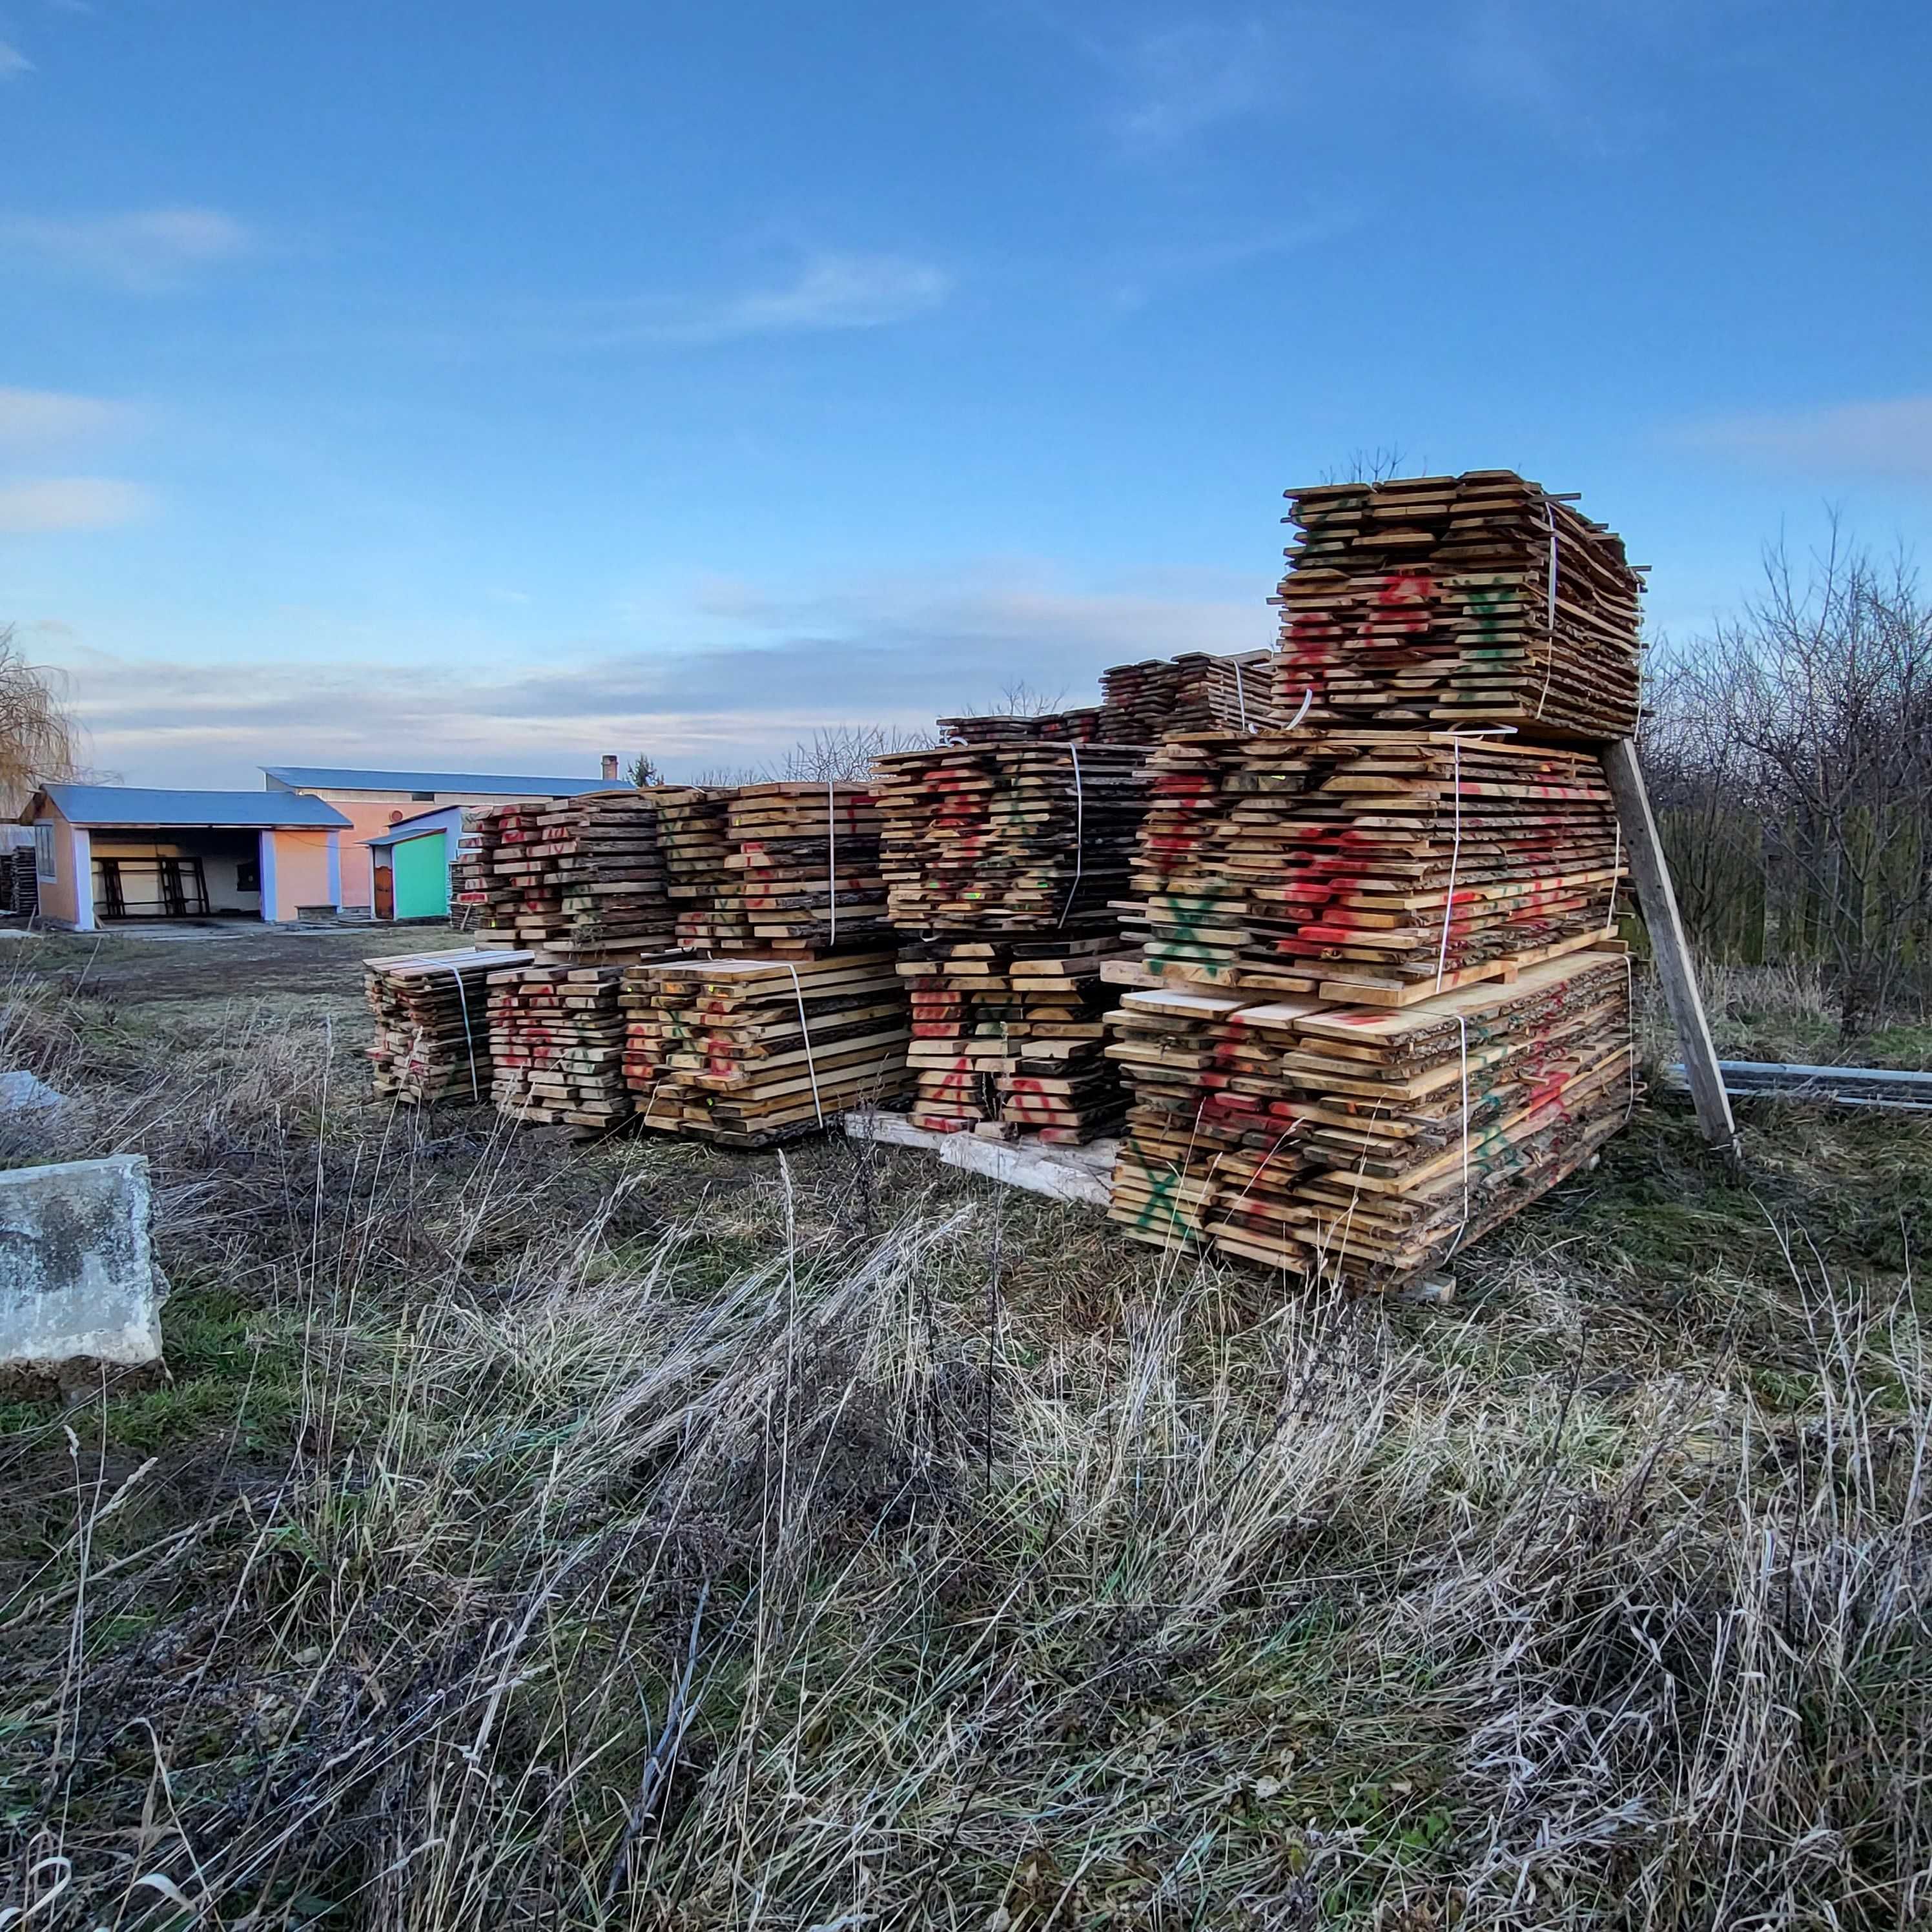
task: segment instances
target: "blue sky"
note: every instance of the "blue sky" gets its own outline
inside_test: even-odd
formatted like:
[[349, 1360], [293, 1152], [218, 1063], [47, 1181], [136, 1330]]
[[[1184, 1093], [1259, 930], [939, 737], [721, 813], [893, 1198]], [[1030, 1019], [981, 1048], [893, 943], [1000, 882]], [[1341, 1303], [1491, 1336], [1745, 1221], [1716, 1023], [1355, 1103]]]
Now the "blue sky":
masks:
[[1653, 623], [1687, 635], [1736, 601], [1768, 537], [1814, 532], [1828, 500], [1876, 542], [1924, 536], [1932, 463], [1927, 298], [1932, 8], [1894, 0], [1829, 8], [1770, 0], [1388, 0], [1374, 8], [1035, 0], [505, 5], [440, 0], [0, 0], [0, 608], [34, 656], [66, 668], [102, 764], [135, 782], [254, 783], [259, 764], [304, 761], [591, 770], [601, 750], [649, 748], [674, 775], [759, 759], [820, 724], [925, 722], [1020, 680], [1080, 702], [1110, 662], [1269, 640], [1283, 490], [1394, 446], [1414, 468], [1520, 467], [1620, 530], [1652, 572]]

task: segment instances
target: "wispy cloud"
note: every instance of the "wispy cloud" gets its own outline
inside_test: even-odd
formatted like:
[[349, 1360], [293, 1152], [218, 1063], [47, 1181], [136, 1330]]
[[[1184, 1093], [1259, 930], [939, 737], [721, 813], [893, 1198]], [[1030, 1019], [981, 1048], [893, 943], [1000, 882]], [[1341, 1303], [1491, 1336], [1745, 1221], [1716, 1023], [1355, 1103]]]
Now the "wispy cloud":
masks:
[[1274, 29], [1262, 20], [1252, 18], [1223, 22], [1191, 21], [1146, 32], [1108, 50], [1106, 58], [1119, 76], [1122, 98], [1113, 117], [1116, 131], [1124, 146], [1135, 152], [1168, 151], [1209, 128], [1279, 105], [1282, 87]]
[[116, 429], [130, 420], [130, 412], [122, 405], [100, 398], [59, 392], [0, 387], [0, 443], [35, 444], [66, 442]]
[[10, 80], [34, 70], [33, 64], [15, 46], [4, 41], [0, 41], [0, 82]]
[[792, 276], [771, 286], [710, 298], [652, 296], [548, 306], [535, 320], [532, 332], [562, 346], [592, 349], [667, 344], [700, 345], [784, 334], [866, 330], [910, 321], [944, 304], [954, 287], [952, 276], [934, 263], [903, 255], [823, 252], [809, 257]]
[[1932, 482], [1932, 394], [1847, 404], [1806, 411], [1742, 415], [1689, 426], [1673, 434], [1673, 441], [1762, 468], [1826, 479], [1861, 477]]
[[78, 708], [102, 757], [138, 782], [246, 780], [252, 765], [284, 758], [365, 764], [445, 763], [454, 768], [577, 769], [601, 749], [646, 749], [675, 776], [691, 777], [709, 766], [762, 764], [819, 727], [856, 722], [920, 728], [938, 716], [990, 701], [1012, 682], [1091, 696], [1104, 665], [1149, 655], [1252, 647], [1267, 642], [1272, 620], [1258, 596], [1228, 596], [1219, 583], [1150, 585], [1140, 593], [1091, 594], [1065, 586], [1045, 568], [1012, 563], [959, 572], [941, 584], [896, 574], [805, 593], [729, 582], [710, 584], [674, 627], [718, 635], [717, 644], [697, 649], [546, 650], [541, 665], [520, 672], [449, 677], [446, 666], [393, 652], [262, 664], [244, 680], [226, 664], [142, 661], [70, 646], [57, 654], [72, 676]]
[[101, 215], [62, 218], [20, 215], [0, 217], [0, 253], [35, 257], [64, 272], [142, 293], [166, 292], [184, 285], [196, 272], [241, 256], [254, 248], [256, 239], [244, 224], [220, 210], [191, 206], [176, 206]]
[[150, 494], [140, 485], [117, 479], [78, 477], [45, 479], [0, 485], [0, 533], [34, 534], [94, 530], [121, 525], [145, 515], [153, 506]]

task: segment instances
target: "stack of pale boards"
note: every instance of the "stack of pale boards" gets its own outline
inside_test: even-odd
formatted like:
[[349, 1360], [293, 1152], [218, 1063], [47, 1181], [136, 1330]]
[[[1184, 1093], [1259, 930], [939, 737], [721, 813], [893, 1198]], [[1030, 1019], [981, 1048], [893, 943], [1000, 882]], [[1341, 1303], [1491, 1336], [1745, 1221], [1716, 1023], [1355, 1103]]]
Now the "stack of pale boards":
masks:
[[1637, 722], [1642, 580], [1615, 534], [1510, 471], [1291, 490], [1292, 520], [1302, 530], [1276, 600], [1282, 608], [1277, 704], [1292, 708], [1308, 696], [1310, 718], [1515, 728], [1600, 740], [1630, 736]]
[[491, 1096], [498, 1110], [522, 1123], [566, 1126], [586, 1137], [610, 1130], [632, 1112], [632, 1100], [622, 1077], [623, 1020], [617, 1004], [621, 967], [532, 966], [493, 972], [488, 980]]
[[886, 934], [886, 891], [880, 868], [880, 814], [865, 784], [844, 782], [783, 782], [662, 794], [659, 806], [673, 899], [677, 903], [676, 941], [692, 948], [802, 958], [879, 942]]
[[1206, 733], [1170, 740], [1153, 760], [1153, 803], [1142, 827], [1131, 884], [1138, 897], [1115, 907], [1151, 971], [1216, 986], [1395, 1004], [1487, 976], [1504, 958], [1520, 964], [1586, 944], [1610, 928], [1622, 865], [1621, 833], [1600, 759], [1592, 752], [1454, 734], [1350, 729], [1243, 737]]
[[1045, 937], [993, 941], [935, 934], [902, 949], [898, 969], [910, 991], [912, 1042], [908, 1054], [916, 1089], [910, 1117], [913, 1126], [944, 1133], [968, 1130], [1000, 1138], [1030, 1132], [1047, 1143], [1079, 1143], [1118, 1130], [1124, 1100], [1118, 1076], [1105, 1058], [1105, 1012], [1113, 996], [1100, 977], [1106, 962], [1130, 958], [1130, 952], [1112, 935], [1067, 940]]
[[1114, 1037], [1108, 1050], [1132, 1084], [1133, 1100], [1114, 1172], [1111, 1216], [1133, 1238], [1163, 1246], [1193, 1244], [1301, 1274], [1374, 1288], [1390, 1288], [1429, 1271], [1575, 1171], [1626, 1120], [1636, 1091], [1630, 1022], [1630, 964], [1623, 952], [1592, 949], [1528, 967], [1508, 983], [1468, 986], [1400, 1008], [1339, 1005], [1311, 998], [1268, 1001], [1173, 986], [1130, 992], [1109, 1021]]
[[656, 1130], [710, 1138], [724, 1146], [753, 1148], [816, 1130], [854, 1106], [895, 1102], [908, 1092], [908, 1006], [893, 950], [878, 949], [772, 959], [730, 958], [645, 963], [626, 970], [619, 1001], [627, 1022], [622, 1070], [641, 1125]]
[[490, 1024], [490, 976], [530, 962], [530, 954], [471, 949], [364, 960], [364, 998], [375, 1019], [375, 1039], [365, 1051], [372, 1064], [376, 1095], [415, 1106], [432, 1106], [440, 1101], [479, 1102], [490, 1095], [493, 1077]]
[[632, 788], [588, 792], [554, 801], [516, 801], [468, 811], [452, 876], [455, 902], [474, 911], [479, 945], [536, 950], [554, 960], [599, 962], [666, 950], [672, 941], [675, 913], [668, 898], [655, 794]]

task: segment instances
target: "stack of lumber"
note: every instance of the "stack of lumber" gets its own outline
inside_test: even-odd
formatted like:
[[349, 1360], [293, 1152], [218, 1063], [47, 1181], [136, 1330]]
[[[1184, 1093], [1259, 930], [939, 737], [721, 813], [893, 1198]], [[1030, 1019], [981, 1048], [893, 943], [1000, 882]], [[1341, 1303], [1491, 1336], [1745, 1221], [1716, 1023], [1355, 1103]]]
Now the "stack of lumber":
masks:
[[618, 1003], [622, 967], [536, 965], [491, 973], [488, 980], [493, 1099], [499, 1110], [526, 1123], [568, 1126], [586, 1135], [608, 1130], [630, 1114], [632, 1103], [622, 1072], [624, 1023]]
[[375, 1094], [411, 1105], [430, 1106], [444, 1100], [481, 1103], [491, 1096], [493, 1072], [490, 1046], [489, 976], [512, 964], [527, 962], [530, 956], [474, 948], [415, 955], [390, 956], [364, 961], [365, 998], [376, 1022], [374, 1039], [366, 1051], [372, 1063]]
[[863, 784], [784, 782], [735, 788], [726, 803], [721, 856], [708, 898], [680, 916], [677, 928], [680, 944], [718, 950], [800, 957], [830, 949], [877, 944], [886, 934], [885, 888], [880, 872], [880, 814], [870, 793]]
[[908, 1090], [908, 1007], [892, 950], [875, 950], [770, 960], [740, 958], [638, 964], [626, 971], [620, 1001], [627, 1024], [622, 1072], [643, 1125], [712, 1138], [726, 1146], [756, 1147], [817, 1129], [851, 1108], [902, 1099]]
[[940, 730], [952, 741], [967, 744], [1045, 742], [1088, 743], [1102, 736], [1105, 722], [1102, 706], [1090, 706], [1064, 711], [1024, 715], [998, 714], [955, 716], [937, 720]]
[[1154, 658], [1110, 668], [1102, 673], [1102, 708], [1106, 715], [1102, 736], [1112, 742], [1157, 744], [1166, 734], [1213, 729], [1218, 722], [1210, 695], [1210, 668], [1214, 661], [1208, 654], [1191, 652], [1172, 658]]
[[1586, 751], [1446, 734], [1304, 729], [1286, 737], [1201, 734], [1170, 742], [1154, 761], [1154, 806], [1144, 825], [1132, 883], [1138, 899], [1120, 908], [1149, 971], [1167, 980], [1395, 1006], [1591, 944], [1612, 923], [1622, 854], [1613, 806], [1598, 757]]
[[1637, 719], [1641, 581], [1616, 535], [1513, 472], [1492, 470], [1448, 476], [1296, 488], [1287, 492], [1299, 535], [1276, 600], [1281, 608], [1278, 701], [1291, 716], [1306, 691], [1312, 693], [1312, 720], [1438, 726], [1514, 724], [1528, 731], [1600, 740], [1633, 735]]
[[917, 1087], [910, 1119], [915, 1126], [944, 1132], [970, 1130], [992, 1138], [1031, 1133], [1050, 1143], [1078, 1143], [1115, 1131], [1125, 1102], [1118, 1077], [1106, 1058], [1104, 1016], [1112, 998], [1100, 976], [1106, 960], [1128, 956], [1116, 938], [995, 942], [933, 937], [902, 949], [898, 970], [911, 992], [913, 1040], [908, 1057]]
[[466, 813], [453, 884], [458, 903], [477, 909], [477, 939], [481, 946], [526, 948], [552, 960], [621, 960], [668, 947], [675, 924], [659, 844], [658, 804], [652, 792], [623, 788], [548, 801], [514, 802]]
[[1136, 835], [1148, 804], [1144, 746], [1012, 742], [956, 746], [889, 754], [874, 760], [873, 787], [882, 821], [880, 871], [888, 889], [891, 925], [926, 933], [1077, 934], [1114, 925], [1109, 904], [1126, 886]]
[[665, 788], [657, 791], [660, 843], [665, 863], [668, 893], [676, 912], [676, 937], [680, 946], [704, 944], [708, 915], [728, 874], [725, 862], [731, 850], [725, 833], [733, 792], [729, 787]]
[[[1209, 658], [1205, 683], [1212, 728], [1224, 731], [1262, 732], [1288, 722], [1277, 713], [1274, 652], [1262, 650]], [[1160, 735], [1167, 736], [1179, 728], [1168, 727]]]
[[1627, 956], [1592, 950], [1528, 968], [1510, 984], [1473, 986], [1401, 1010], [1335, 1005], [1316, 998], [1245, 1004], [1237, 997], [1158, 989], [1128, 994], [1114, 1018], [1110, 1053], [1132, 1084], [1133, 1099], [1114, 1177], [1113, 1217], [1132, 1236], [1166, 1246], [1179, 1242], [1365, 1288], [1394, 1287], [1425, 1274], [1572, 1173], [1625, 1121], [1635, 1092]]

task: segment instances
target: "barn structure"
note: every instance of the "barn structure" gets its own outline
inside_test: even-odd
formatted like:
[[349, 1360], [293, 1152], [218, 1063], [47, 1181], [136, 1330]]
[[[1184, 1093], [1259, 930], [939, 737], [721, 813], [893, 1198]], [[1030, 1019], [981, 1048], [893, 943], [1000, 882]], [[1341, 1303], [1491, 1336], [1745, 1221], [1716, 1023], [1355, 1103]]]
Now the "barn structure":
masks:
[[601, 776], [551, 777], [459, 772], [284, 766], [262, 768], [266, 786], [272, 793], [302, 793], [326, 801], [343, 814], [353, 830], [344, 855], [341, 903], [348, 912], [386, 916], [376, 906], [374, 854], [368, 842], [387, 833], [393, 824], [435, 808], [502, 802], [508, 800], [563, 798], [618, 782], [618, 761], [614, 754], [604, 754]]
[[56, 783], [36, 790], [21, 818], [32, 829], [39, 916], [47, 923], [88, 932], [104, 924], [159, 918], [248, 918], [286, 923], [307, 916], [332, 916], [340, 904], [341, 837], [350, 820], [321, 799], [295, 793], [207, 791]]

